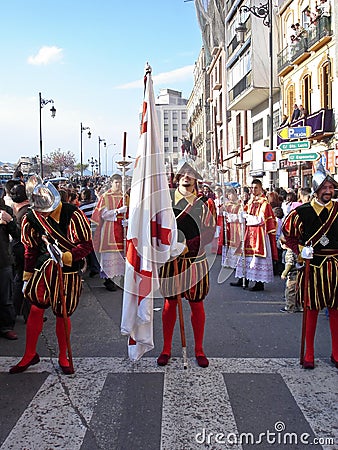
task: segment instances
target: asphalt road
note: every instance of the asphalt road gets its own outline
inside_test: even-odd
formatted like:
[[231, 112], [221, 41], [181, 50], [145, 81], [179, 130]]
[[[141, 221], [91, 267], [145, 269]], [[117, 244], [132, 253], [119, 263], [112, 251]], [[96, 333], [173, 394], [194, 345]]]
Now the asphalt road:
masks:
[[196, 449], [305, 449], [309, 448], [338, 449], [338, 425], [337, 400], [338, 372], [329, 361], [331, 351], [328, 319], [323, 311], [319, 317], [316, 338], [316, 368], [312, 371], [304, 371], [299, 365], [299, 352], [302, 313], [282, 313], [284, 283], [278, 278], [262, 292], [252, 292], [230, 286], [233, 276], [223, 284], [216, 283], [221, 262], [217, 259], [211, 268], [211, 290], [205, 304], [207, 318], [204, 349], [211, 362], [207, 370], [197, 367], [193, 352], [193, 339], [188, 306], [184, 301], [184, 310], [189, 362], [188, 370], [183, 370], [178, 324], [175, 329], [171, 361], [166, 368], [157, 367], [156, 359], [162, 348], [161, 315], [163, 300], [159, 298], [154, 300], [154, 332], [155, 348], [136, 363], [128, 361], [126, 338], [120, 334], [122, 291], [108, 292], [98, 277], [92, 278], [85, 276], [84, 289], [80, 305], [73, 317], [72, 348], [76, 374], [68, 377], [60, 373], [57, 363], [57, 347], [54, 329], [55, 321], [50, 311], [37, 347], [42, 361], [18, 376], [8, 374], [8, 368], [17, 362], [24, 350], [25, 326], [20, 317], [15, 327], [20, 339], [16, 341], [0, 340], [0, 365], [1, 401], [0, 448], [19, 450], [79, 449], [84, 450], [109, 449], [185, 450]]

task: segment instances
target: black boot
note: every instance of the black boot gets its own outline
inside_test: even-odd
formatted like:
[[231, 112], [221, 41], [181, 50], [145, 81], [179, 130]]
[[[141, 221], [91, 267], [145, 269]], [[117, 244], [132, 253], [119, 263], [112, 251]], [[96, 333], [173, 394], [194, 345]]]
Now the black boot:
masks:
[[109, 278], [106, 278], [104, 283], [103, 283], [107, 290], [110, 291], [116, 291], [116, 287], [114, 282]]
[[237, 282], [230, 282], [230, 286], [241, 287], [243, 286], [243, 279], [241, 278], [239, 278]]
[[264, 289], [264, 283], [262, 282], [256, 282], [254, 286], [248, 290], [252, 291], [263, 291]]
[[[243, 278], [239, 278], [237, 282], [230, 282], [231, 287], [232, 286], [239, 287], [243, 287]], [[245, 287], [248, 287], [249, 283], [249, 280], [247, 279], [245, 279]]]

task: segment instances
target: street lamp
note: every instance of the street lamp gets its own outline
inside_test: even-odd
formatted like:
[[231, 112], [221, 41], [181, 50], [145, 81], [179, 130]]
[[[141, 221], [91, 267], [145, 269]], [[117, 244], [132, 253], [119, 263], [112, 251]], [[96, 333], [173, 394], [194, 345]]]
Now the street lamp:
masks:
[[[42, 98], [41, 93], [40, 91], [39, 93], [39, 115], [40, 135], [40, 173], [42, 180], [43, 178], [43, 161], [42, 140], [42, 108], [49, 103], [55, 104], [53, 103], [55, 102], [51, 99], [47, 100]], [[51, 112], [51, 117], [54, 118], [56, 113], [56, 108], [55, 110], [54, 104], [50, 110]]]
[[89, 130], [87, 134], [89, 139], [91, 138], [91, 136], [90, 127], [84, 127], [81, 121], [80, 128], [80, 157], [81, 175], [82, 178], [83, 174], [83, 152], [82, 135], [83, 131], [88, 130]]
[[[108, 177], [108, 147], [112, 146], [116, 146], [116, 143], [112, 143], [107, 145], [107, 144], [108, 143], [104, 142], [104, 147], [106, 150], [106, 174]], [[112, 173], [113, 171], [113, 160], [112, 162]]]
[[92, 175], [93, 177], [94, 171], [94, 166], [95, 166], [97, 170], [98, 166], [98, 161], [92, 157], [91, 159], [92, 160], [88, 159], [88, 162], [91, 167]]
[[[269, 115], [270, 113], [269, 122], [269, 151], [272, 152], [274, 151], [273, 142], [273, 47], [272, 24], [272, 0], [267, 0], [267, 3], [249, 7], [245, 5], [241, 6], [240, 10], [240, 14], [243, 12], [249, 12], [258, 18], [262, 19], [264, 25], [269, 28]], [[236, 29], [235, 29], [239, 43], [243, 45], [245, 38], [245, 34], [247, 30], [245, 24], [240, 21]], [[270, 171], [269, 185], [271, 192], [273, 189], [273, 178], [272, 171]]]
[[99, 175], [101, 175], [101, 155], [100, 146], [101, 142], [104, 142], [105, 144], [103, 145], [106, 145], [106, 140], [105, 139], [101, 139], [99, 135], [98, 137], [99, 146], [98, 149], [98, 159], [99, 171]]

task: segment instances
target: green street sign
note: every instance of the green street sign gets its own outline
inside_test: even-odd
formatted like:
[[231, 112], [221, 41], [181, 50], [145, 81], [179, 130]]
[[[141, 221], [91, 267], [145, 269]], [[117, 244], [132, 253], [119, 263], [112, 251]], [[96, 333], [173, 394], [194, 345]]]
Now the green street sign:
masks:
[[306, 150], [310, 148], [310, 142], [308, 141], [300, 141], [298, 142], [292, 142], [282, 143], [278, 145], [279, 149], [283, 151], [292, 150], [299, 150], [303, 149]]
[[314, 161], [318, 159], [319, 159], [320, 156], [321, 155], [316, 152], [314, 153], [302, 153], [294, 154], [296, 153], [290, 154], [288, 156], [288, 160], [291, 161]]

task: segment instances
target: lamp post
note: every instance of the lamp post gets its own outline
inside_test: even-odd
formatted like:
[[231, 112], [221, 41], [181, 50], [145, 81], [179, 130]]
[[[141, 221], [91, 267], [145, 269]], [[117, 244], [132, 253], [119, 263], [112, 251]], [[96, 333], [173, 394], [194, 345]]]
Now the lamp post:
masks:
[[[272, 23], [272, 9], [273, 7], [272, 0], [267, 0], [266, 4], [261, 4], [258, 6], [252, 6], [250, 7], [245, 5], [241, 6], [240, 10], [240, 14], [243, 12], [249, 12], [258, 18], [262, 19], [263, 25], [269, 27], [269, 116], [269, 151], [274, 152], [273, 139], [273, 70], [273, 46]], [[235, 31], [236, 31], [239, 43], [243, 44], [245, 39], [245, 34], [247, 30], [245, 24], [240, 21]], [[273, 176], [272, 171], [270, 171], [269, 178], [269, 186], [271, 192], [273, 188]]]
[[91, 167], [92, 175], [93, 177], [94, 171], [94, 165], [97, 169], [98, 167], [98, 161], [92, 157], [90, 161], [90, 159], [88, 159], [88, 162]]
[[80, 159], [81, 173], [81, 177], [83, 177], [83, 148], [82, 137], [83, 131], [88, 130], [89, 130], [87, 135], [88, 135], [89, 140], [91, 137], [90, 127], [84, 127], [81, 121], [80, 128]]
[[[108, 143], [104, 142], [104, 147], [106, 150], [106, 174], [108, 177], [108, 147], [112, 146], [116, 146], [116, 143], [106, 144]], [[113, 172], [113, 164], [114, 162], [112, 158], [112, 160], [112, 174]], [[113, 153], [112, 157], [113, 159], [115, 155]]]
[[[42, 140], [42, 108], [49, 103], [55, 104], [53, 103], [55, 102], [51, 99], [47, 100], [42, 98], [41, 93], [40, 91], [39, 93], [39, 118], [40, 138], [40, 173], [42, 180], [43, 178], [43, 161]], [[55, 110], [54, 104], [50, 110], [51, 112], [51, 117], [54, 118], [56, 113], [56, 108]]]
[[106, 140], [101, 138], [99, 137], [101, 136], [98, 136], [98, 140], [99, 144], [98, 149], [98, 163], [99, 171], [99, 175], [101, 175], [101, 153], [100, 146], [101, 142], [104, 142], [105, 143], [104, 146], [106, 143]]

